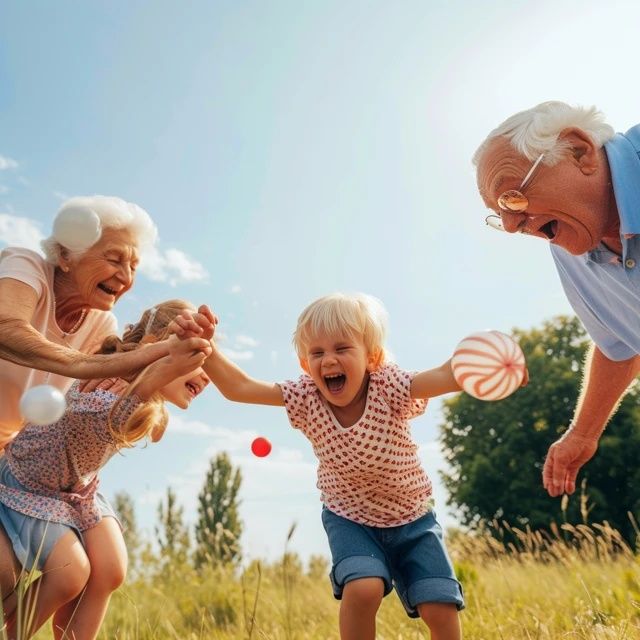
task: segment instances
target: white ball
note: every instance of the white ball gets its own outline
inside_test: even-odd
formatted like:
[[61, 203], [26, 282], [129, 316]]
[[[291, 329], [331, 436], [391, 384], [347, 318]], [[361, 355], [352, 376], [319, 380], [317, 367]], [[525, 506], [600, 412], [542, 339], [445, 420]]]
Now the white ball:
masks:
[[19, 407], [23, 416], [28, 423], [39, 425], [51, 424], [59, 420], [66, 410], [66, 401], [64, 395], [57, 389], [50, 385], [40, 385], [31, 388], [24, 393], [20, 401]]
[[62, 209], [57, 215], [53, 225], [53, 236], [60, 244], [72, 251], [82, 251], [92, 247], [100, 238], [102, 233], [101, 220], [93, 210], [79, 206], [70, 206]]
[[524, 355], [518, 344], [509, 336], [498, 331], [487, 331], [473, 334], [464, 339], [457, 345], [452, 358], [452, 369], [454, 377], [463, 390], [477, 399], [489, 401], [504, 399], [520, 387], [525, 376], [526, 366]]

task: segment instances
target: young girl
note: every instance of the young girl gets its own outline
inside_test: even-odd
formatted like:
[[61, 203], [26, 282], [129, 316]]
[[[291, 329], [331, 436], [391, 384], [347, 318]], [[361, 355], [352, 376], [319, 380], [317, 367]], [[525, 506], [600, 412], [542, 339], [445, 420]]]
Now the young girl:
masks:
[[[30, 588], [36, 612], [29, 629], [23, 629], [21, 637], [29, 637], [53, 614], [54, 637], [87, 640], [96, 637], [105, 614], [111, 593], [123, 582], [126, 569], [126, 553], [115, 512], [98, 490], [98, 470], [120, 449], [148, 437], [155, 442], [162, 437], [168, 419], [164, 400], [185, 409], [207, 384], [208, 379], [200, 367], [211, 350], [209, 341], [199, 338], [182, 341], [171, 335], [168, 355], [150, 365], [131, 382], [119, 380], [102, 383], [75, 383], [66, 395], [67, 409], [59, 422], [43, 426], [27, 425], [7, 447], [0, 464], [0, 585], [9, 638], [15, 638], [17, 597], [14, 589], [19, 572], [37, 567], [43, 574]], [[127, 328], [122, 340], [112, 336], [104, 341], [100, 353], [127, 351], [167, 338], [169, 324], [181, 312], [195, 309], [181, 300], [171, 300], [144, 312], [139, 322]], [[92, 576], [110, 564], [123, 567], [120, 577], [108, 585]]]
[[[375, 639], [375, 618], [382, 599], [394, 586], [409, 616], [422, 618], [430, 629], [433, 640], [456, 640], [460, 638], [458, 610], [464, 607], [462, 593], [443, 542], [442, 531], [431, 508], [431, 484], [420, 463], [408, 420], [424, 413], [428, 398], [459, 390], [448, 361], [437, 368], [417, 373], [405, 372], [385, 358], [386, 312], [379, 301], [369, 296], [334, 294], [315, 301], [302, 312], [293, 338], [304, 374], [296, 381], [273, 384], [252, 379], [215, 347], [202, 368], [226, 398], [241, 402], [285, 406], [290, 423], [310, 440], [319, 462], [318, 485], [324, 506], [322, 516], [332, 555], [331, 580], [335, 597], [340, 600], [340, 633], [343, 640]], [[172, 330], [181, 336], [202, 335], [211, 338], [216, 320], [207, 307], [201, 307], [199, 315], [177, 318]]]

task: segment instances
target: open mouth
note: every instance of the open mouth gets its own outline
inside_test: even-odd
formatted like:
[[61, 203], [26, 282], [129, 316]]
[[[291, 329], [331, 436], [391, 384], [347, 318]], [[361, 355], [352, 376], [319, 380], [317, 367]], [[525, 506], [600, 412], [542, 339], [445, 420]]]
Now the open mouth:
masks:
[[186, 387], [193, 397], [195, 397], [199, 394], [200, 390], [200, 388], [196, 385], [190, 382], [186, 382], [188, 383], [185, 383], [185, 387]]
[[330, 393], [335, 394], [340, 393], [344, 387], [346, 382], [346, 376], [343, 374], [334, 374], [325, 376], [324, 375], [324, 380], [327, 387]]
[[543, 233], [550, 241], [554, 239], [557, 233], [558, 224], [557, 220], [552, 220], [539, 228], [539, 231]]
[[100, 283], [96, 286], [104, 292], [112, 296], [116, 296], [117, 295], [117, 291], [110, 288], [104, 284]]

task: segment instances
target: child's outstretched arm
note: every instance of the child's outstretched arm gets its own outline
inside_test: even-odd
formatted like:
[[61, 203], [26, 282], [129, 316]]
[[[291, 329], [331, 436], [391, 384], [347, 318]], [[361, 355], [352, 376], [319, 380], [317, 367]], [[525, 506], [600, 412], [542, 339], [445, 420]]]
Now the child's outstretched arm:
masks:
[[[254, 379], [238, 366], [226, 357], [212, 340], [212, 354], [207, 358], [203, 365], [203, 369], [212, 382], [227, 399], [238, 402], [276, 406], [284, 406], [282, 392], [278, 384]], [[171, 331], [182, 338], [198, 335], [208, 339], [212, 339], [218, 319], [206, 305], [201, 305], [197, 313], [185, 312], [174, 320], [171, 326]]]
[[459, 391], [461, 388], [454, 378], [451, 366], [451, 358], [439, 367], [429, 370], [420, 372], [412, 379], [411, 386], [411, 397], [424, 399], [434, 397], [452, 392]]
[[238, 366], [227, 358], [214, 343], [212, 353], [206, 360], [203, 366], [205, 372], [212, 382], [227, 399], [239, 402], [277, 406], [284, 406], [284, 402], [281, 389], [278, 384], [259, 380], [252, 378]]

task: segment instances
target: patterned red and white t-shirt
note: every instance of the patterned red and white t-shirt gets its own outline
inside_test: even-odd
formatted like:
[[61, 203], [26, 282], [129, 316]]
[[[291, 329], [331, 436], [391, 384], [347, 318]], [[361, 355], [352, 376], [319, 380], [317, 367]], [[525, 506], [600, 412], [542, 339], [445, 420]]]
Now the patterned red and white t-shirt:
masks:
[[391, 527], [410, 523], [423, 515], [430, 509], [431, 482], [422, 468], [410, 430], [409, 419], [421, 415], [428, 401], [411, 399], [410, 386], [413, 374], [402, 370], [392, 363], [387, 363], [370, 375], [365, 410], [357, 423], [347, 428], [341, 426], [310, 376], [302, 375], [298, 381], [287, 381], [280, 384], [289, 420], [293, 427], [301, 430], [311, 443], [319, 463], [317, 485], [321, 492], [321, 500], [331, 511], [354, 522], [374, 527]]

